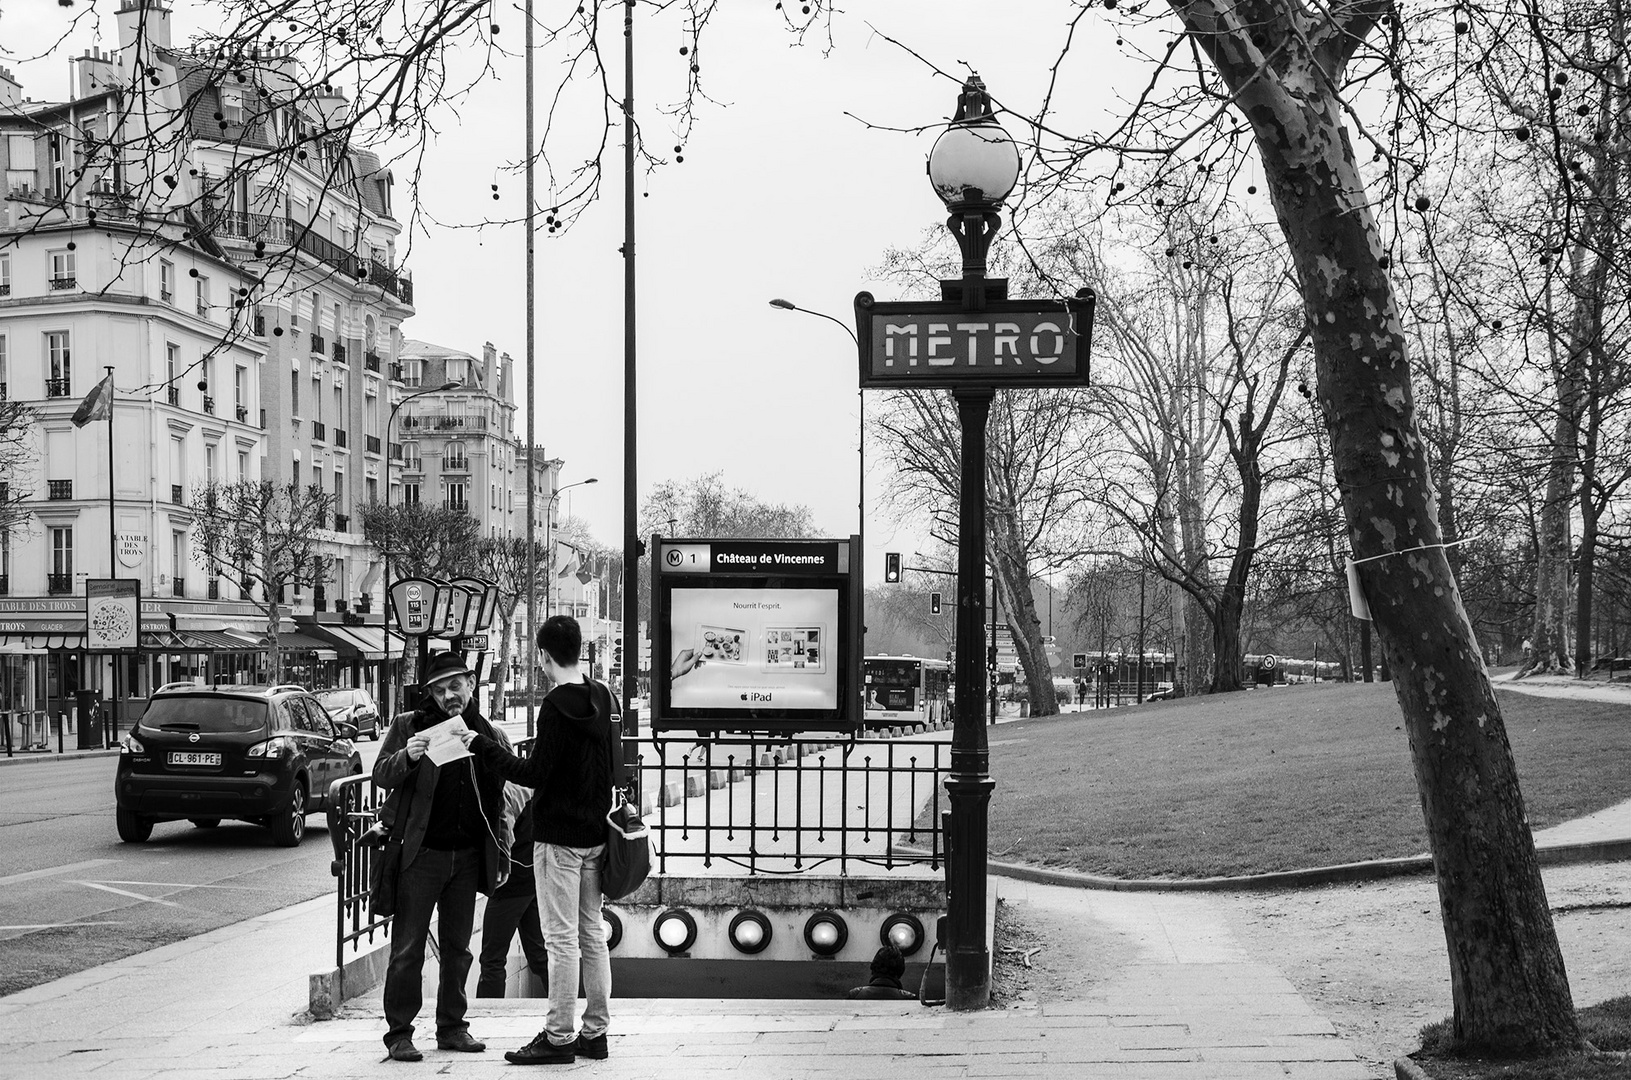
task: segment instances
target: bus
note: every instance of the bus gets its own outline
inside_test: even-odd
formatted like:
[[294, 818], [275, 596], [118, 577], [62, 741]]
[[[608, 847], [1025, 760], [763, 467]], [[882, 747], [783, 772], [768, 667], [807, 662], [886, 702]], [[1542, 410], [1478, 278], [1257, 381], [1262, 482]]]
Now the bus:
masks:
[[865, 722], [870, 726], [881, 727], [930, 724], [950, 719], [948, 700], [951, 677], [950, 664], [945, 661], [908, 656], [884, 656], [863, 657], [863, 693]]

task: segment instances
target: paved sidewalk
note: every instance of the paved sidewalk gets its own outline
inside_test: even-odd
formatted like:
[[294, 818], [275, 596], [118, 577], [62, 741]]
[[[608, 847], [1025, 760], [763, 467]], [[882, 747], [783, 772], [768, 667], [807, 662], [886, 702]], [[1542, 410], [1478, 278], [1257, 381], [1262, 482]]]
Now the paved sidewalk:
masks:
[[[1019, 903], [1046, 905], [1078, 925], [1106, 966], [1076, 999], [967, 1014], [897, 1002], [615, 999], [610, 1061], [578, 1063], [573, 1069], [608, 1078], [794, 1077], [899, 1080], [921, 1077], [1240, 1078], [1269, 1076], [1327, 1080], [1366, 1080], [1371, 1074], [1275, 966], [1248, 955], [1234, 938], [1214, 900], [1208, 897], [1109, 894], [998, 880], [999, 893]], [[529, 1039], [541, 1024], [542, 1001], [472, 1001], [472, 1030], [492, 1045], [484, 1055], [437, 1052], [432, 1034], [420, 1033], [427, 1064], [417, 1067], [383, 1061], [378, 992], [350, 1005], [340, 1019], [316, 1024], [303, 1020], [307, 974], [330, 960], [330, 902], [318, 899], [0, 999], [0, 1077], [117, 1077], [121, 1080], [275, 1080], [287, 1077], [358, 1077], [424, 1074], [488, 1077], [516, 1075], [501, 1054]]]

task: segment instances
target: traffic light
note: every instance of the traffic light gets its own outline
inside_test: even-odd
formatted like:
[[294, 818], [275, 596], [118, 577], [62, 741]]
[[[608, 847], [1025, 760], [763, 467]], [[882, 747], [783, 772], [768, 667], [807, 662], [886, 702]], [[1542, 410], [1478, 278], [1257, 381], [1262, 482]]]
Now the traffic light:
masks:
[[886, 552], [886, 558], [885, 583], [898, 583], [902, 580], [901, 567], [901, 555], [897, 552]]
[[942, 597], [940, 592], [931, 592], [930, 597], [930, 606], [931, 614], [937, 615], [941, 614], [942, 606]]
[[612, 667], [620, 669], [622, 665], [623, 645], [623, 640], [621, 635], [613, 637], [612, 658], [611, 663]]
[[998, 666], [998, 647], [995, 645], [990, 645], [987, 652], [988, 662], [988, 669], [992, 671], [996, 670]]

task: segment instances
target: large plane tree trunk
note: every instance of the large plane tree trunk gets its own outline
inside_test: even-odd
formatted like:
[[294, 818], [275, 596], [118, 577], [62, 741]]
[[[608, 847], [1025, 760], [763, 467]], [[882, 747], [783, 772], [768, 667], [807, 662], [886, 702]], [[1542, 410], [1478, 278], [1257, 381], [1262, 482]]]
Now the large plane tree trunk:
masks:
[[1388, 6], [1381, 3], [1339, 5], [1320, 14], [1279, 0], [1168, 0], [1222, 75], [1252, 129], [1271, 197], [1297, 271], [1315, 349], [1319, 404], [1331, 438], [1334, 473], [1343, 497], [1347, 528], [1369, 604], [1405, 720], [1436, 873], [1451, 976], [1456, 1040], [1466, 1048], [1513, 1054], [1579, 1046], [1579, 1031], [1501, 714], [1444, 553], [1429, 466], [1415, 417], [1404, 334], [1367, 193], [1346, 131], [1338, 91], [1348, 61]]

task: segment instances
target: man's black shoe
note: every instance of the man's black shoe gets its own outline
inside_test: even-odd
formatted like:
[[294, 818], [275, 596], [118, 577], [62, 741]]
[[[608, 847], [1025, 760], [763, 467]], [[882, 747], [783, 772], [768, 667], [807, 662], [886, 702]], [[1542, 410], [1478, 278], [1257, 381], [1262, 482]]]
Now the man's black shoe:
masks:
[[393, 1044], [388, 1047], [388, 1055], [390, 1060], [406, 1062], [417, 1062], [422, 1061], [423, 1055], [414, 1045], [411, 1040], [404, 1039]]
[[606, 1060], [609, 1055], [608, 1043], [606, 1033], [592, 1038], [586, 1038], [581, 1035], [577, 1037], [574, 1046], [575, 1052], [578, 1056], [598, 1060]]
[[536, 1037], [519, 1050], [506, 1052], [505, 1059], [514, 1064], [526, 1065], [541, 1064], [574, 1063], [576, 1056], [574, 1042], [561, 1046], [551, 1043], [545, 1033], [540, 1032]]
[[445, 1037], [438, 1036], [437, 1045], [439, 1049], [472, 1053], [481, 1052], [486, 1049], [485, 1043], [475, 1039], [469, 1034], [468, 1030], [464, 1030]]

